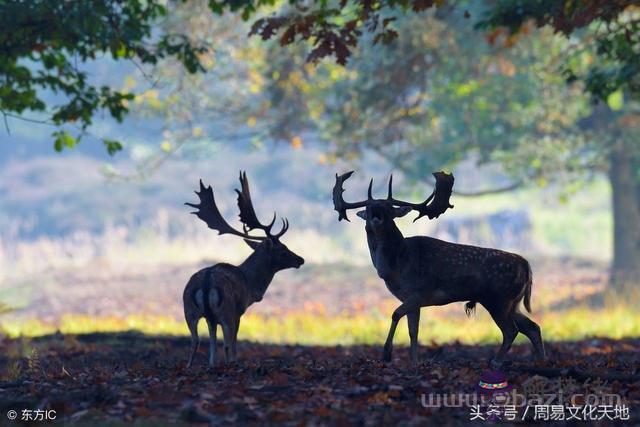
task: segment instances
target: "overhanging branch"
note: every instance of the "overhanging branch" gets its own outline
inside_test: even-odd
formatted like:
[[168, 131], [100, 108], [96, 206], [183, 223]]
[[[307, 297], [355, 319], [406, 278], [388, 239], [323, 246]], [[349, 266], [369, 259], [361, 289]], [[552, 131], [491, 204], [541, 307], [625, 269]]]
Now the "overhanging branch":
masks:
[[518, 180], [505, 186], [475, 191], [468, 192], [462, 191], [458, 191], [454, 190], [453, 193], [454, 195], [464, 197], [479, 197], [481, 196], [498, 194], [513, 191], [523, 186], [524, 182], [522, 180]]
[[[500, 187], [486, 189], [474, 191], [467, 191], [453, 190], [452, 194], [456, 196], [465, 197], [478, 197], [499, 194], [513, 191], [523, 186], [525, 182], [524, 178]], [[398, 159], [390, 159], [383, 155], [380, 151], [376, 149], [376, 152], [391, 163], [395, 167], [405, 172], [406, 170]], [[433, 182], [425, 176], [419, 178], [420, 182], [430, 185], [432, 187], [434, 186]]]

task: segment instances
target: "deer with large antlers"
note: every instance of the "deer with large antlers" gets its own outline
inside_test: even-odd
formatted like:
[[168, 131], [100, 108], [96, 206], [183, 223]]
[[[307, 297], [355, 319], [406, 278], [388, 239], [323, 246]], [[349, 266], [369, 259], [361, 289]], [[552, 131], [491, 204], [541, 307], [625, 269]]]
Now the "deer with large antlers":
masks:
[[422, 203], [415, 204], [395, 199], [392, 194], [392, 178], [390, 176], [387, 199], [374, 199], [372, 195], [372, 179], [369, 185], [367, 200], [353, 203], [345, 202], [343, 198], [343, 184], [354, 172], [350, 172], [337, 176], [333, 192], [334, 209], [339, 213], [339, 220], [348, 220], [347, 210], [365, 208], [356, 214], [367, 222], [365, 228], [372, 262], [378, 274], [392, 294], [403, 303], [393, 313], [390, 328], [384, 348], [383, 360], [391, 361], [393, 337], [399, 320], [406, 314], [410, 339], [410, 353], [413, 364], [418, 363], [418, 332], [421, 307], [447, 304], [459, 301], [467, 301], [465, 310], [469, 316], [478, 302], [486, 308], [503, 334], [502, 344], [491, 364], [499, 365], [508, 351], [518, 332], [522, 332], [531, 342], [537, 356], [544, 359], [545, 353], [540, 328], [537, 324], [518, 310], [521, 300], [529, 313], [532, 284], [532, 273], [529, 263], [522, 256], [498, 250], [451, 243], [425, 236], [404, 237], [393, 220], [404, 216], [414, 209], [418, 214], [417, 219], [426, 216], [430, 219], [437, 218], [452, 206], [450, 202], [454, 180], [453, 175], [442, 172], [433, 173], [436, 183], [433, 193]]
[[[206, 319], [210, 336], [209, 365], [214, 366], [216, 361], [217, 325], [223, 330], [225, 362], [236, 362], [236, 342], [241, 316], [252, 303], [261, 301], [276, 272], [290, 268], [298, 268], [304, 264], [304, 259], [287, 248], [280, 240], [289, 228], [287, 219], [282, 220], [282, 228], [277, 234], [271, 234], [276, 217], [275, 213], [272, 221], [267, 225], [262, 224], [258, 219], [252, 203], [246, 173], [240, 172], [241, 190], [237, 190], [240, 221], [243, 225], [243, 232], [236, 230], [225, 221], [216, 205], [212, 188], [205, 187], [200, 180], [200, 191], [195, 191], [200, 200], [199, 204], [184, 203], [198, 210], [194, 214], [219, 234], [229, 234], [241, 237], [253, 249], [253, 253], [239, 266], [221, 263], [203, 269], [195, 273], [189, 280], [183, 293], [184, 313], [191, 336], [191, 351], [187, 367], [191, 366], [199, 344], [197, 325], [202, 316]], [[249, 235], [252, 230], [261, 230], [265, 236]]]

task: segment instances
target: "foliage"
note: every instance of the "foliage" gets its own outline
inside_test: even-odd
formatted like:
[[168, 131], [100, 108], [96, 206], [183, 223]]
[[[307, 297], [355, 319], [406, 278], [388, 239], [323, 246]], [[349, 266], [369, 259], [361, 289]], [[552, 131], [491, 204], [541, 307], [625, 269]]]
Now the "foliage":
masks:
[[[76, 146], [98, 111], [105, 110], [120, 123], [128, 111], [128, 102], [135, 96], [128, 92], [115, 90], [105, 85], [99, 87], [93, 84], [87, 72], [80, 65], [107, 55], [117, 61], [130, 60], [145, 64], [156, 64], [161, 58], [174, 57], [191, 73], [204, 70], [197, 55], [205, 51], [205, 47], [194, 43], [184, 34], [154, 31], [154, 23], [167, 15], [167, 7], [160, 0], [119, 0], [97, 1], [36, 0], [32, 1], [2, 0], [0, 4], [0, 44], [2, 51], [0, 58], [0, 112], [6, 117], [20, 117], [27, 111], [42, 113], [46, 118], [32, 120], [53, 125], [58, 129], [53, 133], [55, 151]], [[121, 149], [120, 142], [104, 139], [104, 144], [110, 155]], [[74, 136], [61, 126], [79, 123], [79, 134]], [[56, 94], [55, 100], [48, 99], [44, 91]], [[55, 106], [60, 98], [59, 94], [65, 101]]]
[[[393, 46], [365, 47], [357, 51], [347, 69], [328, 63], [318, 67], [302, 66], [291, 59], [279, 57], [270, 51], [270, 61], [264, 73], [271, 104], [269, 120], [275, 123], [272, 134], [275, 138], [288, 140], [305, 132], [315, 133], [329, 145], [333, 157], [355, 158], [372, 149], [414, 179], [428, 179], [428, 171], [445, 166], [451, 167], [470, 156], [482, 162], [500, 160], [517, 180], [548, 179], [564, 170], [570, 174], [594, 165], [583, 134], [577, 128], [577, 121], [589, 113], [589, 106], [579, 86], [567, 86], [553, 71], [552, 63], [563, 51], [564, 43], [547, 31], [540, 31], [512, 48], [488, 44], [467, 24], [463, 10], [453, 9], [445, 12], [399, 18], [395, 24], [403, 35]], [[584, 155], [574, 156], [581, 149]]]
[[[467, 25], [472, 25], [471, 17], [478, 30], [493, 29], [493, 39], [502, 27], [508, 29], [511, 44], [519, 32], [528, 30], [528, 23], [531, 19], [539, 27], [547, 25], [567, 36], [579, 33], [581, 29], [593, 30], [588, 41], [594, 45], [600, 61], [595, 61], [585, 70], [579, 70], [569, 62], [565, 64], [564, 73], [569, 82], [579, 80], [584, 81], [586, 90], [598, 100], [606, 101], [609, 96], [619, 90], [628, 91], [635, 97], [640, 96], [640, 23], [636, 1], [630, 0], [615, 1], [595, 0], [577, 2], [570, 0], [504, 0], [488, 3], [481, 13], [471, 3], [462, 1], [428, 0], [342, 0], [316, 2], [310, 5], [295, 1], [290, 1], [290, 7], [283, 7], [275, 14], [257, 19], [252, 26], [251, 34], [257, 34], [264, 40], [278, 37], [279, 44], [283, 46], [302, 40], [313, 44], [306, 61], [315, 62], [332, 55], [338, 64], [345, 65], [361, 40], [363, 33], [368, 33], [371, 37], [364, 39], [373, 44], [388, 44], [397, 38], [405, 36], [405, 30], [397, 26], [398, 16], [419, 15], [422, 11], [435, 9], [445, 13], [452, 8], [465, 7], [464, 15], [468, 20]], [[245, 0], [241, 2], [227, 0], [212, 3], [213, 10], [221, 11], [227, 8], [233, 11], [242, 10], [243, 19], [247, 19], [261, 6], [266, 4], [273, 5], [273, 0]]]
[[485, 17], [477, 24], [478, 28], [494, 28], [499, 32], [501, 27], [506, 29], [512, 37], [528, 27], [530, 21], [539, 26], [547, 25], [568, 37], [582, 33], [597, 59], [591, 60], [586, 67], [574, 59], [586, 49], [578, 47], [563, 65], [563, 72], [568, 82], [579, 80], [585, 82], [585, 89], [598, 101], [606, 101], [617, 92], [624, 92], [640, 100], [640, 10], [636, 1], [628, 0], [617, 1], [595, 0], [590, 1], [554, 0], [502, 0], [494, 3], [493, 7], [488, 10]]
[[[550, 180], [582, 178], [607, 169], [610, 148], [621, 141], [632, 141], [636, 134], [633, 105], [617, 93], [609, 97], [610, 110], [597, 112], [607, 118], [596, 123], [589, 116], [594, 113], [580, 83], [567, 86], [558, 68], [574, 44], [555, 36], [548, 29], [534, 30], [529, 25], [513, 36], [499, 30], [481, 36], [469, 25], [468, 14], [480, 15], [485, 7], [444, 7], [435, 12], [395, 17], [394, 26], [403, 35], [390, 46], [371, 47], [368, 42], [355, 50], [348, 68], [327, 61], [316, 65], [304, 64], [304, 46], [297, 44], [285, 50], [277, 43], [243, 43], [245, 28], [237, 19], [221, 23], [200, 4], [188, 4], [176, 9], [164, 30], [186, 29], [200, 38], [216, 38], [221, 44], [215, 55], [203, 56], [210, 65], [206, 75], [187, 76], [174, 61], [163, 61], [157, 71], [159, 78], [172, 83], [159, 96], [154, 88], [135, 102], [142, 114], [163, 117], [166, 128], [161, 156], [173, 153], [188, 141], [214, 142], [251, 138], [256, 147], [266, 138], [289, 141], [294, 148], [301, 147], [305, 140], [318, 138], [327, 143], [328, 153], [323, 159], [328, 162], [339, 157], [349, 160], [373, 150], [414, 179], [426, 178], [425, 169], [452, 165], [470, 156], [483, 162], [499, 160], [515, 179], [504, 190], [526, 182], [544, 185]], [[582, 52], [578, 64], [589, 64], [596, 54], [587, 50]], [[183, 150], [202, 150], [204, 145], [193, 144]], [[360, 40], [373, 41], [374, 35], [364, 34]]]
[[[201, 9], [200, 16], [211, 20], [211, 12], [220, 15], [227, 10], [245, 20], [252, 19], [259, 11], [269, 13], [254, 20], [250, 33], [267, 40], [278, 36], [278, 44], [282, 46], [304, 41], [312, 45], [306, 61], [316, 63], [328, 56], [334, 56], [338, 64], [345, 65], [349, 57], [357, 53], [359, 43], [386, 45], [399, 38], [404, 46], [415, 37], [403, 22], [413, 17], [422, 20], [427, 9], [446, 17], [453, 10], [461, 11], [464, 21], [453, 26], [468, 37], [478, 38], [466, 30], [475, 24], [479, 30], [492, 29], [487, 41], [494, 43], [505, 26], [508, 30], [507, 44], [512, 45], [519, 34], [529, 31], [528, 20], [533, 19], [538, 26], [548, 25], [565, 34], [572, 35], [584, 28], [590, 31], [598, 61], [592, 60], [586, 68], [579, 60], [578, 48], [571, 61], [564, 62], [563, 70], [566, 81], [580, 80], [594, 97], [619, 104], [623, 93], [637, 94], [640, 83], [638, 79], [640, 65], [637, 53], [639, 39], [637, 12], [630, 1], [612, 2], [595, 1], [583, 2], [537, 0], [531, 2], [505, 0], [482, 6], [462, 1], [426, 0], [352, 0], [326, 1], [304, 4], [295, 0], [285, 4], [278, 4], [273, 0], [210, 1], [206, 4], [192, 1], [128, 0], [69, 2], [63, 0], [22, 2], [13, 0], [3, 0], [0, 4], [0, 23], [5, 30], [0, 38], [3, 54], [0, 63], [0, 73], [4, 78], [0, 92], [0, 111], [7, 117], [23, 117], [26, 111], [46, 112], [46, 118], [31, 119], [59, 127], [54, 133], [54, 148], [59, 151], [77, 144], [98, 111], [105, 110], [119, 122], [123, 119], [134, 96], [131, 92], [93, 84], [88, 74], [78, 66], [106, 54], [117, 61], [125, 60], [138, 61], [136, 65], [157, 64], [161, 59], [174, 58], [191, 74], [205, 70], [200, 57], [208, 51], [203, 43], [196, 43], [191, 32], [177, 24], [182, 4]], [[44, 96], [44, 90], [63, 95], [66, 101], [60, 105]], [[118, 141], [103, 140], [105, 147], [111, 155], [122, 148]], [[60, 126], [79, 123], [79, 134], [74, 136]], [[205, 39], [209, 45], [215, 40], [224, 51], [226, 41], [214, 38]], [[452, 48], [445, 40], [441, 40], [440, 55]], [[436, 47], [427, 45], [427, 51], [434, 52]], [[212, 18], [224, 26], [224, 19]], [[274, 49], [264, 46], [272, 55]], [[384, 54], [390, 51], [382, 47]]]

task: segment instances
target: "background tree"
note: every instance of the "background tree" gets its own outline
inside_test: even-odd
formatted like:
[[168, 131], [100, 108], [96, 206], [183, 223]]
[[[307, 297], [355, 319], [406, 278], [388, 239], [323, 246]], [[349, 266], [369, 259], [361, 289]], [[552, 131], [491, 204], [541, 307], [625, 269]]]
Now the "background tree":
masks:
[[640, 170], [640, 148], [638, 142], [640, 125], [640, 9], [635, 1], [598, 1], [582, 2], [537, 0], [529, 2], [504, 0], [495, 3], [477, 27], [505, 31], [509, 38], [517, 38], [530, 23], [540, 26], [549, 26], [572, 41], [578, 39], [559, 66], [568, 83], [580, 81], [591, 96], [593, 103], [597, 105], [582, 123], [584, 128], [590, 132], [595, 144], [599, 147], [600, 163], [607, 172], [611, 183], [614, 224], [614, 252], [612, 270], [613, 283], [637, 282], [640, 275]]
[[[99, 111], [106, 110], [116, 121], [122, 121], [128, 110], [127, 102], [133, 99], [133, 94], [106, 86], [96, 86], [82, 65], [95, 59], [107, 56], [113, 59], [133, 61], [137, 64], [156, 64], [160, 58], [174, 57], [191, 73], [204, 70], [198, 60], [198, 55], [206, 50], [204, 45], [192, 42], [185, 33], [154, 31], [154, 24], [167, 15], [167, 8], [162, 1], [123, 0], [89, 0], [85, 1], [43, 0], [24, 1], [12, 0], [0, 0], [0, 48], [0, 112], [3, 116], [6, 129], [10, 132], [8, 118], [13, 117], [54, 125], [54, 147], [58, 151], [78, 143]], [[105, 138], [103, 142], [111, 155], [123, 147], [120, 142]], [[69, 130], [77, 125], [74, 136]], [[30, 117], [29, 112], [38, 114]]]
[[[455, 164], [471, 156], [483, 162], [498, 161], [514, 180], [493, 190], [510, 190], [522, 185], [550, 181], [581, 182], [597, 173], [608, 173], [613, 191], [615, 246], [612, 280], [616, 285], [640, 277], [635, 260], [640, 259], [638, 208], [633, 165], [637, 151], [633, 143], [638, 135], [634, 104], [625, 101], [618, 91], [609, 94], [607, 102], [594, 105], [585, 93], [586, 83], [574, 79], [569, 86], [559, 68], [571, 65], [576, 74], [583, 72], [599, 54], [588, 46], [575, 46], [583, 39], [567, 40], [553, 35], [550, 29], [534, 30], [530, 25], [514, 36], [502, 31], [488, 32], [484, 38], [468, 24], [465, 9], [442, 8], [428, 16], [397, 17], [394, 24], [401, 35], [392, 45], [371, 47], [369, 42], [355, 50], [347, 68], [329, 64], [312, 68], [295, 65], [295, 59], [285, 59], [283, 63], [272, 60], [264, 74], [272, 77], [267, 84], [272, 100], [270, 121], [279, 124], [273, 128], [273, 137], [289, 140], [295, 135], [311, 131], [326, 141], [335, 156], [356, 156], [367, 150], [375, 150], [415, 180], [430, 178], [425, 171]], [[572, 64], [565, 63], [569, 54]]]

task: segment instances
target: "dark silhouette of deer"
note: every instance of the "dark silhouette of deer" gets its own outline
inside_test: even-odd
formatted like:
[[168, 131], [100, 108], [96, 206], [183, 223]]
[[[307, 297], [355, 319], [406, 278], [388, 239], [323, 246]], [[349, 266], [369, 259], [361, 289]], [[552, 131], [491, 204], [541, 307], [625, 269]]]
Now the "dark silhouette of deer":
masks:
[[449, 202], [454, 182], [454, 176], [440, 171], [433, 174], [436, 179], [434, 191], [424, 202], [416, 204], [394, 199], [392, 195], [392, 176], [389, 181], [387, 199], [373, 199], [372, 194], [373, 178], [369, 185], [367, 200], [354, 203], [345, 202], [343, 198], [343, 184], [354, 172], [349, 172], [337, 177], [333, 192], [334, 209], [339, 213], [339, 220], [348, 220], [346, 210], [351, 209], [366, 208], [356, 214], [366, 221], [367, 240], [373, 265], [391, 293], [403, 303], [394, 311], [383, 354], [383, 360], [391, 361], [393, 337], [399, 320], [406, 315], [411, 344], [410, 350], [412, 362], [418, 363], [418, 332], [421, 307], [447, 304], [458, 301], [468, 301], [464, 308], [469, 316], [478, 302], [487, 309], [503, 335], [502, 345], [492, 363], [500, 364], [519, 331], [531, 341], [538, 358], [545, 358], [545, 352], [539, 326], [519, 311], [519, 303], [524, 300], [524, 307], [530, 312], [532, 273], [529, 263], [522, 256], [498, 250], [451, 243], [424, 236], [404, 237], [393, 220], [414, 210], [419, 213], [417, 219], [426, 216], [430, 219], [437, 218], [452, 206]]
[[[199, 344], [197, 325], [202, 316], [206, 319], [210, 336], [209, 365], [214, 366], [216, 361], [217, 325], [221, 326], [223, 332], [225, 359], [227, 363], [236, 361], [236, 342], [241, 316], [252, 303], [261, 301], [276, 272], [289, 268], [298, 268], [304, 264], [304, 259], [287, 248], [280, 240], [289, 228], [289, 222], [282, 218], [282, 228], [277, 234], [272, 234], [272, 228], [276, 219], [276, 213], [269, 225], [263, 225], [258, 219], [252, 203], [246, 173], [240, 172], [241, 190], [237, 190], [240, 219], [243, 225], [243, 232], [237, 231], [225, 221], [216, 205], [212, 188], [205, 187], [200, 180], [200, 191], [195, 191], [201, 201], [197, 205], [189, 203], [184, 204], [199, 209], [194, 214], [219, 234], [230, 234], [242, 237], [254, 252], [239, 266], [221, 263], [203, 269], [195, 273], [189, 280], [183, 293], [184, 313], [191, 336], [191, 351], [187, 367], [190, 367]], [[265, 236], [250, 235], [249, 232], [255, 229], [263, 231]]]

